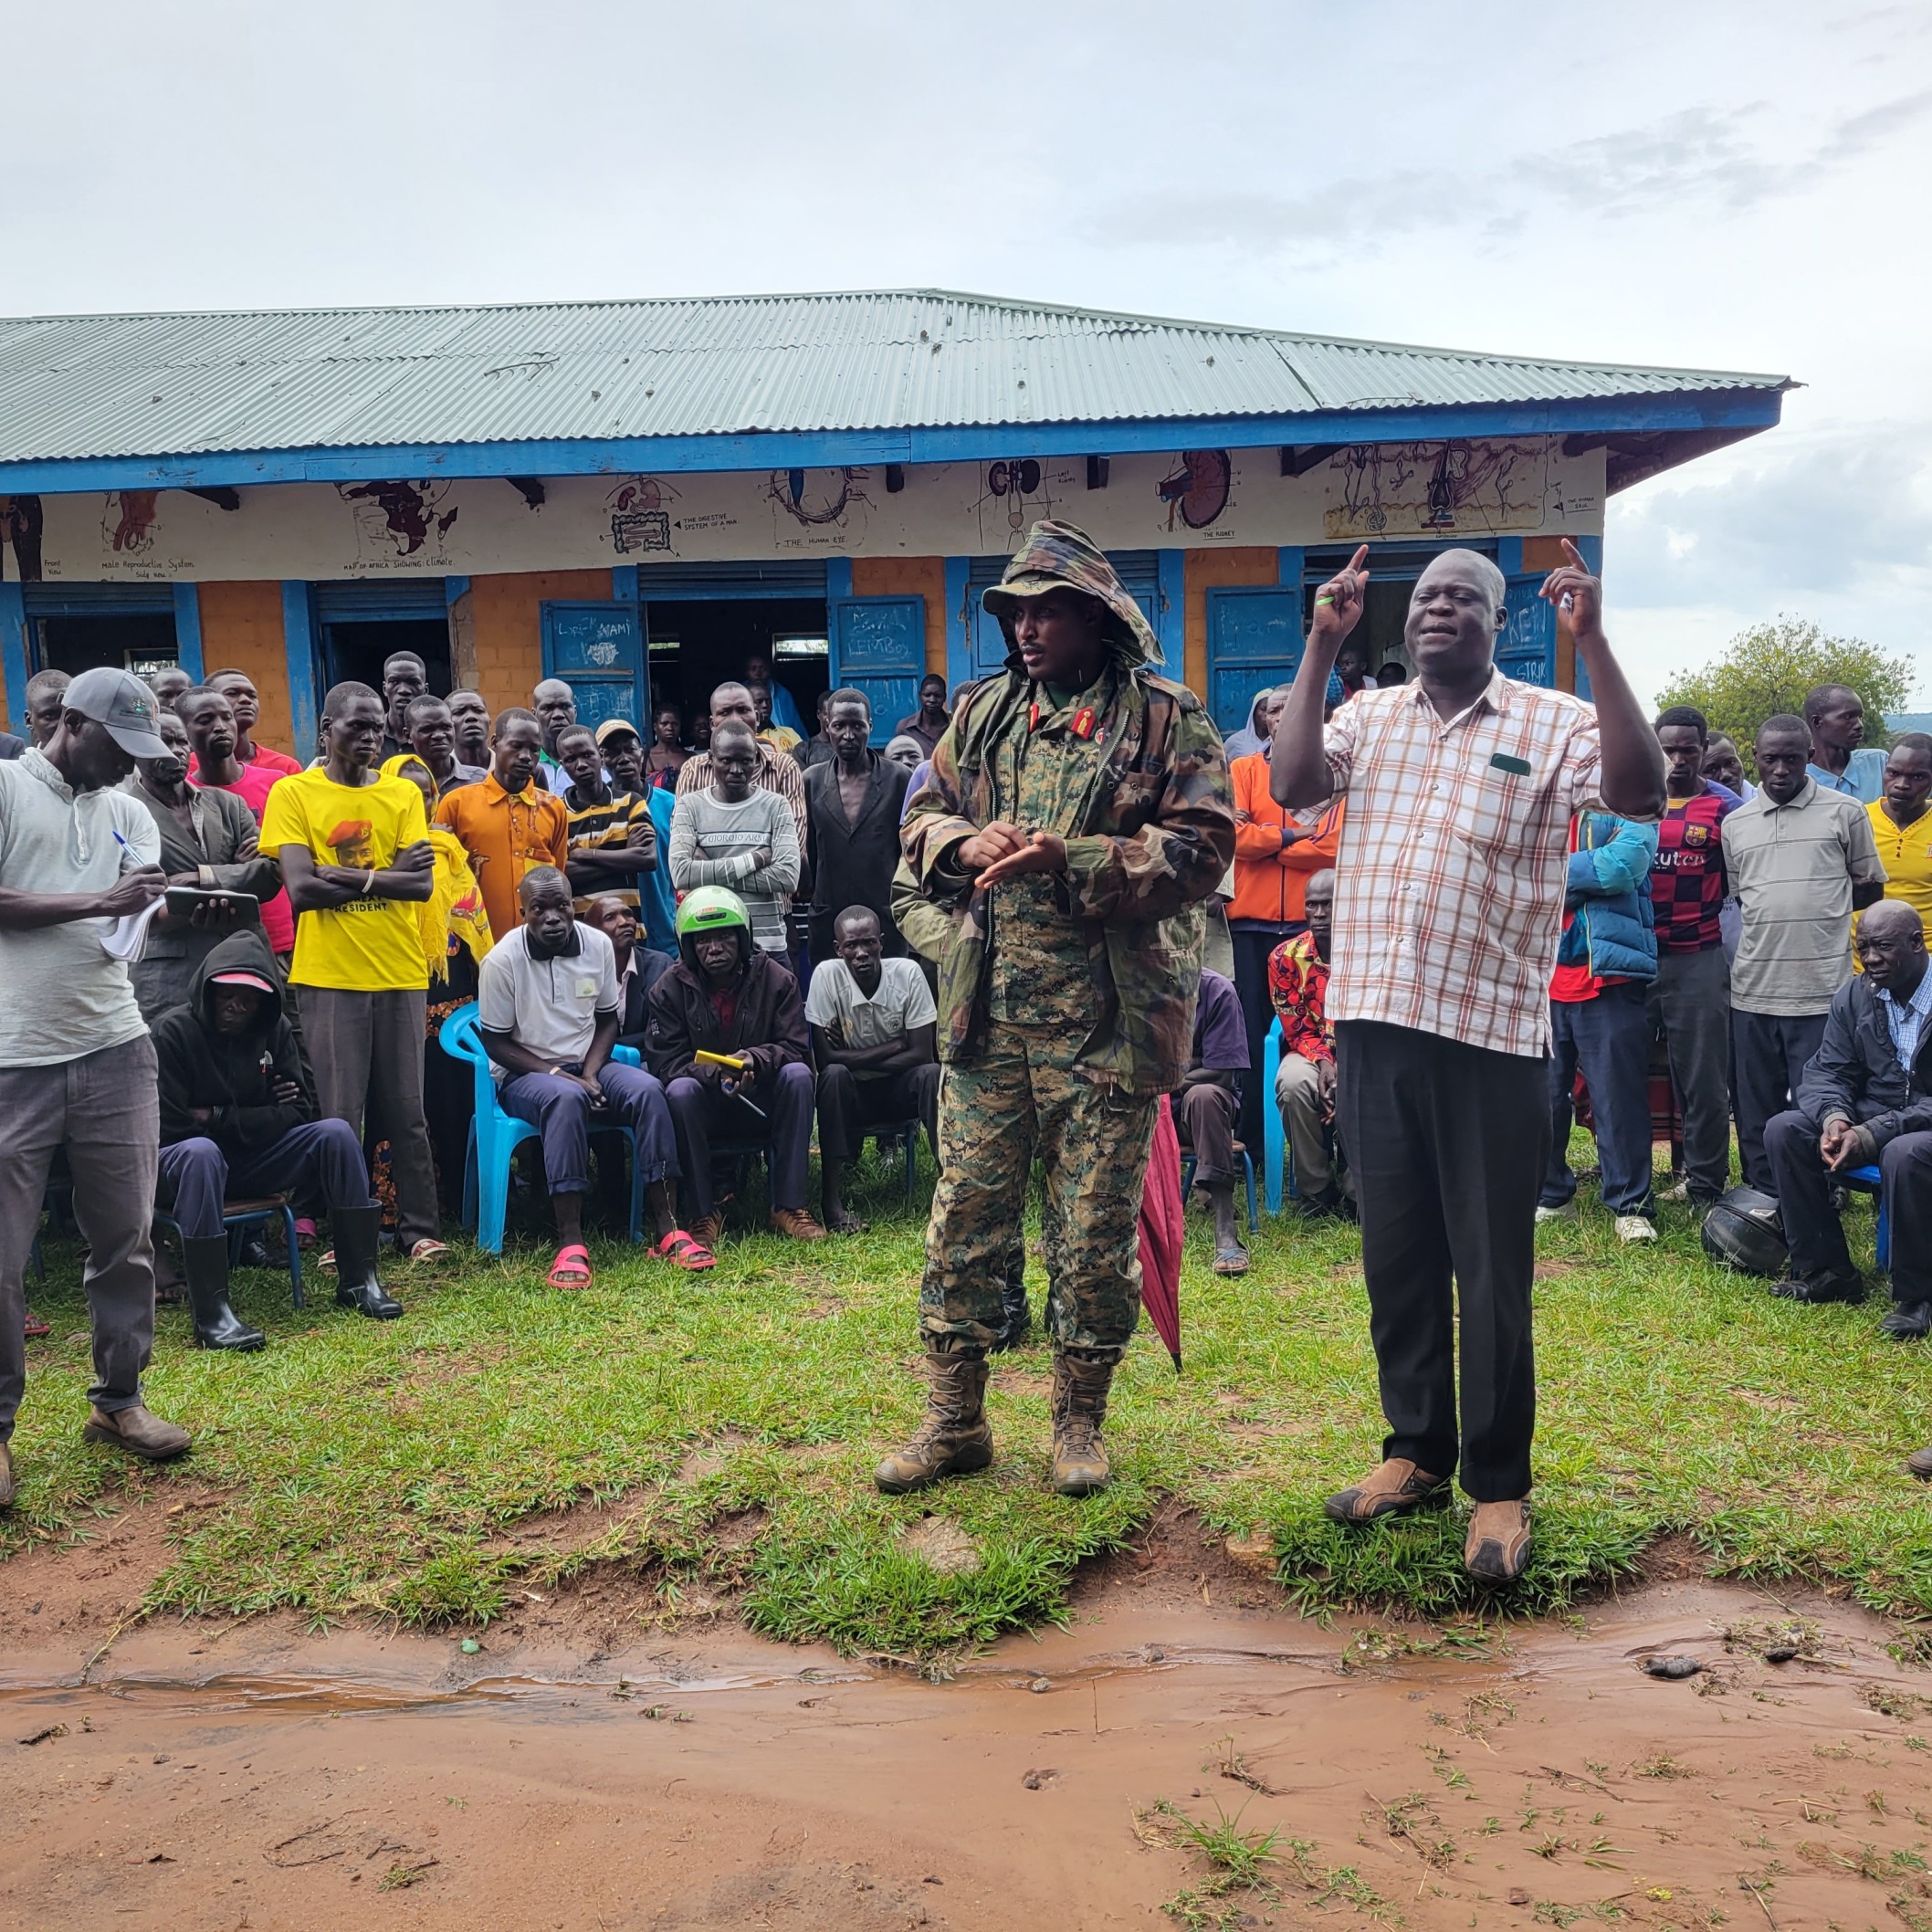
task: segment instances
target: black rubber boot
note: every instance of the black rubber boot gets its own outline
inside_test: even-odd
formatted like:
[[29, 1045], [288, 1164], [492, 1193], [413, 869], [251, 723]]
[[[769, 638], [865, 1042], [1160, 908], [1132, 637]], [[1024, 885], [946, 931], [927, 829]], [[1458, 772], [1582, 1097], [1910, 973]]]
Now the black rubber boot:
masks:
[[238, 1320], [229, 1303], [229, 1252], [226, 1234], [207, 1237], [183, 1237], [184, 1272], [192, 1309], [194, 1341], [198, 1347], [247, 1352], [260, 1349], [266, 1345], [264, 1334]]
[[1016, 1249], [1009, 1261], [1007, 1272], [1003, 1286], [1004, 1319], [991, 1346], [992, 1352], [1002, 1352], [1026, 1341], [1031, 1330], [1031, 1318], [1025, 1279], [1025, 1253], [1023, 1246]]
[[402, 1305], [385, 1292], [377, 1277], [376, 1262], [382, 1210], [377, 1203], [362, 1207], [331, 1209], [329, 1219], [337, 1261], [336, 1303], [373, 1319], [393, 1319], [403, 1314]]

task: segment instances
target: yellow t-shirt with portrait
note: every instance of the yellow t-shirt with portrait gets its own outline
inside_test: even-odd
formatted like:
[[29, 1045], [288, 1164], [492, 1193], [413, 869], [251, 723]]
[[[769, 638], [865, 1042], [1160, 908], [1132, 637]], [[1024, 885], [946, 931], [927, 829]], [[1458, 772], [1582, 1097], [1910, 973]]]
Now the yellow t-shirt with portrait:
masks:
[[[283, 777], [268, 794], [259, 837], [261, 850], [274, 856], [285, 845], [306, 845], [317, 864], [366, 870], [389, 868], [399, 848], [427, 838], [423, 795], [416, 785], [404, 779], [377, 776], [364, 787], [346, 787], [332, 781], [322, 767]], [[299, 913], [290, 977], [292, 984], [347, 991], [423, 991], [428, 979], [420, 931], [420, 908], [417, 902], [373, 898], [355, 899], [338, 908]]]

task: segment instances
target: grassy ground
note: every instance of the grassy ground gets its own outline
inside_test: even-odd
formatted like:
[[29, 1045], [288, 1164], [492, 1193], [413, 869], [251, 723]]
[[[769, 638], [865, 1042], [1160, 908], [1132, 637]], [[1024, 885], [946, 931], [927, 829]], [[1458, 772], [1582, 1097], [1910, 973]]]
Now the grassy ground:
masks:
[[[325, 1618], [369, 1608], [422, 1623], [490, 1618], [516, 1587], [599, 1557], [638, 1565], [672, 1605], [688, 1582], [724, 1576], [757, 1628], [872, 1652], [930, 1654], [1055, 1617], [1079, 1559], [1128, 1540], [1170, 1495], [1229, 1533], [1272, 1535], [1285, 1586], [1307, 1609], [1367, 1602], [1439, 1615], [1485, 1605], [1461, 1571], [1461, 1508], [1351, 1535], [1324, 1522], [1318, 1499], [1376, 1461], [1381, 1429], [1355, 1232], [1265, 1219], [1245, 1280], [1214, 1278], [1205, 1223], [1192, 1218], [1182, 1297], [1187, 1372], [1179, 1378], [1146, 1326], [1120, 1377], [1109, 1435], [1118, 1482], [1085, 1504], [1047, 1494], [1046, 1349], [1001, 1357], [990, 1404], [1001, 1454], [992, 1471], [918, 1498], [882, 1498], [868, 1482], [876, 1457], [912, 1425], [921, 1402], [911, 1317], [924, 1228], [894, 1173], [868, 1164], [856, 1178], [871, 1234], [809, 1249], [760, 1234], [729, 1237], [717, 1272], [691, 1277], [620, 1244], [597, 1245], [593, 1289], [559, 1295], [541, 1285], [549, 1247], [516, 1240], [501, 1264], [465, 1252], [439, 1278], [394, 1281], [409, 1312], [391, 1325], [357, 1321], [321, 1298], [295, 1317], [280, 1275], [240, 1275], [239, 1306], [270, 1333], [267, 1353], [232, 1358], [190, 1349], [184, 1312], [163, 1310], [148, 1399], [196, 1433], [191, 1460], [152, 1471], [79, 1439], [89, 1365], [75, 1254], [56, 1243], [34, 1302], [55, 1333], [29, 1349], [30, 1386], [15, 1445], [22, 1494], [0, 1532], [0, 1556], [78, 1529], [125, 1493], [188, 1483], [224, 1500], [188, 1513], [154, 1607], [243, 1612], [289, 1606]], [[1541, 1611], [1629, 1570], [1650, 1538], [1683, 1531], [1721, 1573], [1838, 1579], [1876, 1609], [1932, 1613], [1932, 1507], [1900, 1459], [1932, 1435], [1922, 1352], [1875, 1334], [1880, 1307], [1799, 1309], [1706, 1264], [1685, 1211], [1666, 1207], [1654, 1250], [1623, 1252], [1588, 1188], [1581, 1221], [1540, 1231], [1537, 1556], [1508, 1607]], [[513, 1535], [530, 1513], [624, 1497], [604, 1540], [562, 1562]], [[943, 1574], [902, 1540], [929, 1513], [972, 1539], [978, 1568]], [[760, 1536], [721, 1551], [716, 1526], [754, 1507], [765, 1512]], [[1853, 1243], [1870, 1254], [1869, 1211], [1853, 1209]]]

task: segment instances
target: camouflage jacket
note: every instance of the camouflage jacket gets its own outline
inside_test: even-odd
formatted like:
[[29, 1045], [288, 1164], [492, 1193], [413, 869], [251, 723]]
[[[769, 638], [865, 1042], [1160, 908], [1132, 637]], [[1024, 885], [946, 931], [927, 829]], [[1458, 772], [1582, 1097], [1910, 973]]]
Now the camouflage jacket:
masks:
[[[1084, 925], [1095, 1018], [1079, 1056], [1105, 1078], [1138, 1095], [1177, 1088], [1188, 1063], [1202, 944], [1202, 903], [1216, 890], [1234, 849], [1232, 794], [1218, 733], [1192, 691], [1118, 658], [1114, 697], [1096, 723], [1095, 740], [1106, 749], [1068, 830], [1066, 870], [1054, 884], [1058, 905]], [[962, 697], [903, 825], [899, 900], [908, 884], [951, 928], [940, 959], [940, 1057], [971, 1060], [987, 1023], [991, 948], [986, 898], [956, 866], [956, 847], [982, 826], [1013, 812], [1002, 794], [993, 751], [1034, 704], [1034, 688], [1016, 666]], [[922, 952], [937, 950], [935, 921], [929, 916], [907, 928]]]

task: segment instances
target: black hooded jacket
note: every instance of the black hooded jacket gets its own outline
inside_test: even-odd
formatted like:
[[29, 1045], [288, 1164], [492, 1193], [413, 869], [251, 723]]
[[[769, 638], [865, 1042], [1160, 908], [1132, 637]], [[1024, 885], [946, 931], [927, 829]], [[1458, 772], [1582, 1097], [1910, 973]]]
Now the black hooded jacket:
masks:
[[[317, 1110], [294, 1033], [286, 1016], [279, 991], [269, 997], [253, 1026], [237, 1037], [218, 1034], [207, 1012], [212, 979], [220, 972], [246, 970], [259, 974], [275, 987], [280, 984], [266, 941], [258, 930], [248, 929], [218, 943], [201, 964], [194, 983], [194, 1003], [169, 1010], [152, 1026], [158, 1066], [161, 1140], [163, 1147], [193, 1138], [211, 1139], [231, 1162], [262, 1152], [295, 1128], [316, 1120]], [[273, 1082], [290, 1079], [303, 1091], [300, 1100], [282, 1105], [272, 1098]], [[190, 1118], [192, 1108], [211, 1108], [213, 1120], [204, 1125]], [[263, 1054], [268, 1054], [273, 1071], [263, 1068]]]
[[650, 1071], [663, 1083], [684, 1076], [716, 1082], [719, 1069], [695, 1062], [698, 1049], [745, 1058], [761, 1081], [771, 1080], [788, 1063], [810, 1064], [810, 1045], [797, 979], [775, 956], [750, 946], [746, 936], [740, 934], [740, 953], [750, 955], [744, 976], [739, 981], [737, 1006], [730, 1029], [721, 1026], [704, 977], [691, 961], [689, 937], [681, 943], [682, 957], [656, 980], [648, 995], [643, 1056]]

